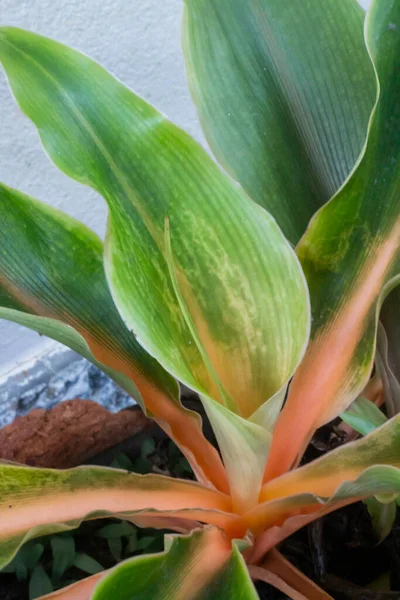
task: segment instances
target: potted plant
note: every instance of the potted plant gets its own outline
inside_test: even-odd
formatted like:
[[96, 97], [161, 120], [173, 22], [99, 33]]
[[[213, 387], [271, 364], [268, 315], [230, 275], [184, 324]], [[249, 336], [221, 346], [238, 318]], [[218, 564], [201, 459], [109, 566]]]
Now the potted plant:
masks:
[[[84, 226], [56, 210], [6, 186], [1, 186], [0, 315], [60, 340], [100, 366], [141, 404], [183, 451], [199, 481], [195, 482], [89, 466], [65, 471], [1, 465], [0, 558], [4, 566], [28, 539], [77, 526], [80, 521], [113, 515], [180, 533], [166, 539], [165, 552], [129, 559], [110, 571], [48, 597], [132, 600], [136, 598], [257, 598], [253, 580], [265, 580], [293, 599], [333, 597], [294, 568], [279, 552], [280, 542], [305, 525], [347, 504], [375, 496], [388, 500], [400, 493], [400, 417], [395, 416], [367, 435], [300, 467], [300, 461], [315, 430], [341, 413], [365, 390], [372, 372], [379, 315], [384, 298], [388, 303], [399, 279], [400, 95], [397, 59], [400, 48], [400, 1], [373, 2], [366, 17], [354, 0], [300, 3], [294, 0], [186, 0], [184, 23], [184, 46], [190, 85], [205, 132], [222, 169], [196, 142], [89, 58], [52, 40], [13, 28], [0, 29], [0, 58], [18, 105], [37, 127], [46, 153], [64, 173], [103, 194], [110, 211], [105, 245]], [[200, 417], [180, 404], [176, 378], [198, 393], [217, 439], [221, 454], [203, 435]]]

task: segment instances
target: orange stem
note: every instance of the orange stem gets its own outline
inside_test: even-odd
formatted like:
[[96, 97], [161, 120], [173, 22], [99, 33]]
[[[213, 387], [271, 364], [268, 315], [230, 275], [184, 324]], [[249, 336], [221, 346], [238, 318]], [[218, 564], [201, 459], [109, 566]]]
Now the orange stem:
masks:
[[333, 600], [332, 597], [306, 576], [291, 563], [276, 549], [272, 549], [268, 554], [261, 566], [279, 577], [283, 580], [295, 590], [303, 594], [305, 598], [316, 600]]
[[262, 567], [256, 566], [249, 566], [249, 572], [253, 580], [260, 580], [265, 582], [280, 590], [282, 592], [287, 596], [293, 600], [310, 600], [310, 597], [305, 596], [288, 585], [285, 581], [275, 574]]

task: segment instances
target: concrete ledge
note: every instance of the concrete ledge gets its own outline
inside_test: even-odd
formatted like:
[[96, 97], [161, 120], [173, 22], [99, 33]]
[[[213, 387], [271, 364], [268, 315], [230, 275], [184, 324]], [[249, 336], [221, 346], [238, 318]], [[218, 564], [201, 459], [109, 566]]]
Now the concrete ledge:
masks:
[[113, 412], [135, 404], [135, 401], [103, 373], [88, 361], [82, 358], [71, 350], [58, 344], [50, 343], [41, 354], [20, 362], [18, 366], [0, 376], [0, 427], [10, 423], [17, 416], [25, 414], [34, 408], [51, 408], [63, 401], [76, 398], [91, 399], [97, 402]]

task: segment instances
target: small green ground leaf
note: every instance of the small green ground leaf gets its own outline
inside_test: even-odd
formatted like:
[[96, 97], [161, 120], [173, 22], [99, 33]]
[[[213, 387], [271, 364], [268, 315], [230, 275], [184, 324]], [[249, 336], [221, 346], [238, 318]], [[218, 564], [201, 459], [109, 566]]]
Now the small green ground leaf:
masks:
[[131, 554], [137, 551], [137, 545], [138, 541], [137, 536], [137, 532], [135, 531], [128, 537], [127, 552], [129, 554]]
[[142, 441], [143, 442], [140, 449], [141, 457], [142, 458], [144, 459], [154, 453], [156, 448], [154, 439], [149, 437]]
[[21, 581], [27, 581], [29, 575], [33, 570], [39, 561], [44, 552], [44, 548], [43, 544], [37, 543], [31, 543], [25, 547], [21, 548], [12, 562], [14, 571], [18, 580]]
[[111, 537], [107, 539], [107, 541], [108, 547], [110, 552], [114, 559], [117, 563], [121, 560], [122, 554], [122, 541], [120, 537]]
[[128, 471], [134, 471], [133, 464], [132, 460], [125, 454], [124, 453], [120, 453], [112, 462], [110, 465], [111, 467], [116, 468], [124, 469]]
[[366, 398], [360, 397], [354, 401], [349, 408], [340, 415], [343, 421], [349, 425], [359, 433], [364, 436], [370, 433], [387, 421], [386, 417], [380, 409], [372, 402]]
[[99, 562], [90, 556], [85, 553], [77, 553], [74, 559], [73, 565], [79, 569], [90, 575], [93, 575], [101, 572], [105, 569]]
[[125, 521], [119, 523], [115, 523], [107, 525], [96, 531], [96, 536], [106, 538], [106, 539], [113, 538], [117, 538], [126, 536], [130, 536], [135, 530], [135, 527], [131, 524]]
[[374, 497], [364, 500], [371, 518], [373, 528], [379, 543], [383, 541], [390, 533], [394, 524], [396, 518], [397, 506], [396, 502], [392, 501], [388, 503], [383, 503]]
[[66, 536], [52, 536], [50, 543], [52, 551], [52, 557], [53, 561], [52, 566], [52, 576], [53, 580], [58, 581], [69, 567], [73, 564], [75, 556], [75, 542], [74, 537], [65, 535]]
[[153, 536], [143, 536], [137, 541], [136, 545], [136, 549], [139, 550], [147, 550], [154, 542], [156, 538]]
[[53, 586], [49, 577], [44, 569], [42, 565], [38, 564], [34, 569], [31, 576], [29, 583], [29, 599], [34, 600], [40, 597], [50, 593], [53, 591]]

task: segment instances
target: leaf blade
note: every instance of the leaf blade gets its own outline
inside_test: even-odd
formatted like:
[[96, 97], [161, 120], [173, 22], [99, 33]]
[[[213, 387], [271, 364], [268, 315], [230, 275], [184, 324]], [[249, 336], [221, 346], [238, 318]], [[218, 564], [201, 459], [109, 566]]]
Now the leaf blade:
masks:
[[249, 576], [244, 562], [238, 550], [230, 544], [219, 530], [208, 528], [204, 530], [193, 532], [191, 536], [174, 538], [168, 550], [164, 553], [131, 559], [114, 568], [97, 586], [93, 595], [93, 600], [104, 600], [113, 596], [119, 600], [133, 600], [145, 597], [156, 600], [194, 600], [205, 596], [211, 600], [221, 598], [247, 600], [256, 600], [257, 594]]
[[103, 263], [103, 246], [99, 238], [80, 223], [53, 208], [4, 185], [0, 185], [0, 207], [3, 215], [0, 225], [2, 248], [0, 255], [0, 318], [5, 318], [31, 328], [69, 346], [102, 369], [148, 410], [180, 447], [191, 463], [199, 479], [223, 487], [225, 482], [223, 467], [217, 453], [202, 435], [200, 418], [194, 412], [184, 409], [180, 403], [178, 384], [143, 348], [126, 328], [114, 305], [106, 280]]
[[257, 503], [262, 483], [263, 474], [272, 438], [271, 433], [250, 420], [246, 420], [202, 395], [202, 401], [207, 415], [212, 425], [223, 459], [230, 485], [230, 491], [233, 503], [233, 511], [242, 513], [249, 509]]
[[396, 518], [397, 506], [395, 501], [387, 503], [382, 503], [377, 498], [373, 497], [366, 500], [365, 502], [372, 521], [372, 526], [379, 543], [380, 543], [390, 534]]
[[[63, 471], [33, 468], [3, 464], [0, 468], [0, 515], [2, 519], [2, 530], [0, 534], [0, 564], [4, 565], [11, 560], [21, 545], [26, 541], [42, 535], [64, 531], [77, 527], [82, 520], [115, 515], [130, 515], [134, 522], [136, 513], [151, 523], [151, 517], [169, 517], [171, 526], [176, 515], [179, 529], [182, 519], [211, 519], [220, 525], [233, 523], [238, 519], [230, 513], [231, 502], [228, 496], [195, 483], [153, 475], [144, 476], [102, 467], [80, 467]], [[79, 503], [73, 500], [79, 496]]]
[[372, 401], [362, 397], [358, 397], [351, 405], [348, 409], [341, 414], [342, 420], [362, 435], [366, 435], [385, 423], [388, 419], [386, 417]]
[[39, 564], [35, 567], [30, 579], [29, 586], [29, 596], [30, 600], [33, 600], [39, 597], [52, 592], [53, 588], [51, 581], [43, 567], [43, 566]]
[[50, 542], [52, 553], [52, 580], [59, 580], [67, 569], [73, 564], [75, 553], [75, 539], [71, 536], [69, 537], [53, 536]]
[[244, 187], [252, 198], [272, 213], [289, 239], [297, 244], [314, 212], [336, 192], [353, 168], [365, 140], [369, 116], [374, 103], [375, 89], [374, 73], [365, 48], [362, 33], [364, 13], [354, 0], [328, 0], [322, 4], [317, 1], [242, 0], [213, 2], [209, 0], [186, 0], [185, 5], [183, 39], [189, 85], [208, 141], [217, 158]]
[[315, 429], [333, 418], [348, 406], [362, 391], [369, 379], [373, 363], [379, 311], [385, 297], [400, 279], [399, 245], [400, 239], [400, 179], [398, 165], [400, 158], [400, 142], [397, 132], [400, 119], [399, 80], [395, 73], [400, 42], [396, 29], [391, 29], [391, 23], [396, 24], [400, 19], [398, 4], [392, 0], [384, 5], [374, 2], [367, 16], [365, 36], [369, 51], [374, 63], [380, 87], [375, 108], [370, 123], [367, 143], [359, 164], [346, 184], [329, 203], [319, 210], [297, 248], [307, 278], [313, 309], [313, 324], [310, 345], [293, 381], [287, 402], [278, 420], [265, 478], [275, 477], [289, 468], [304, 448]]

